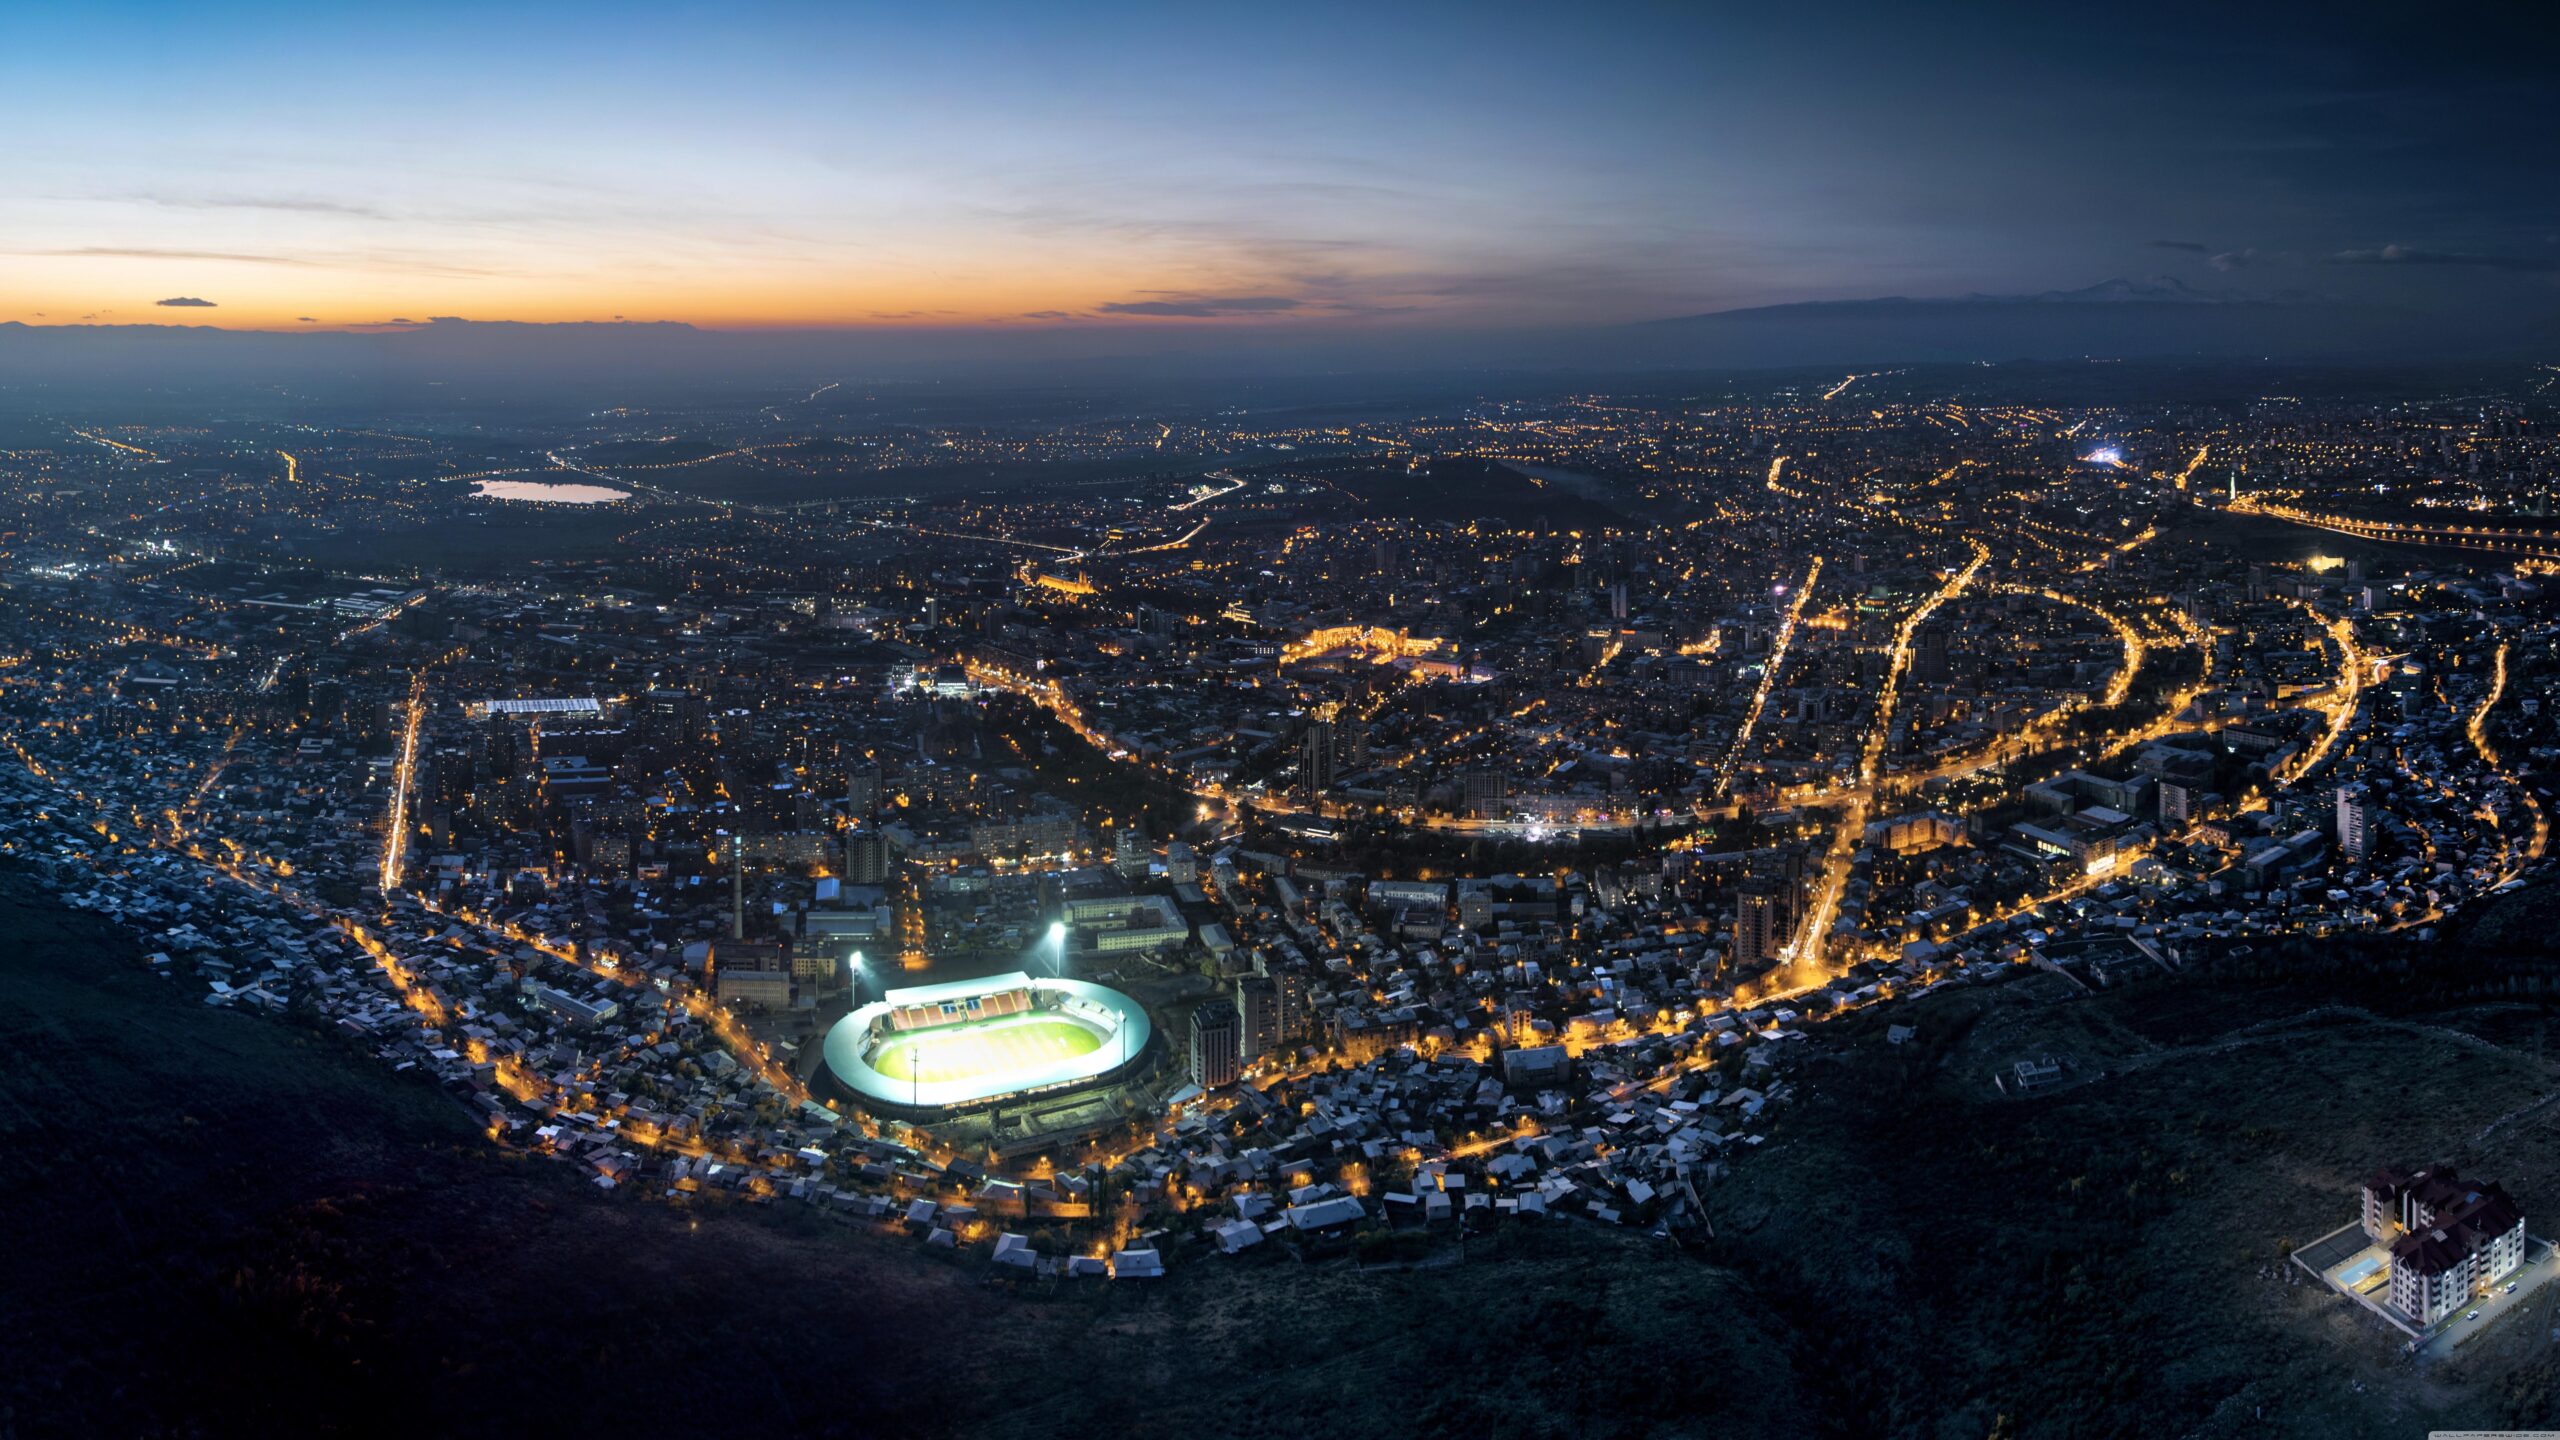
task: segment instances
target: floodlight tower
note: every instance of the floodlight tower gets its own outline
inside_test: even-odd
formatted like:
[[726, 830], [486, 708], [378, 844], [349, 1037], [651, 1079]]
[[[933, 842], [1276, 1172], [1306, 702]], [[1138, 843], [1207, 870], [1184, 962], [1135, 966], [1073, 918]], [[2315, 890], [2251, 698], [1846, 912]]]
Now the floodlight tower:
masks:
[[1053, 977], [1063, 978], [1064, 945], [1068, 928], [1061, 922], [1053, 922], [1049, 927], [1046, 937], [1052, 960]]

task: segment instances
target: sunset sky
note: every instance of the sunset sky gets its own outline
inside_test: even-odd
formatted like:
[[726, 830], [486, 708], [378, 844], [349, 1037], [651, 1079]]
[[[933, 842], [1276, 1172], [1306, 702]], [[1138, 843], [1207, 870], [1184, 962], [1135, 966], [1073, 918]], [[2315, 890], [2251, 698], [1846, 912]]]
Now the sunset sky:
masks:
[[[2522, 27], [2419, 42], [2345, 12], [2308, 24], [2144, 8], [2138, 24], [2072, 7], [2018, 7], [1995, 34], [1933, 7], [1837, 7], [1794, 21], [1752, 7], [1662, 6], [480, 5], [105, 5], [10, 7], [0, 42], [0, 320], [317, 328], [427, 319], [679, 320], [710, 326], [1606, 323], [1802, 299], [2030, 291], [2162, 273], [2199, 287], [2298, 289], [2435, 306], [2552, 305], [2560, 255], [2548, 116], [2532, 98], [2552, 44]], [[2209, 25], [2219, 41], [2203, 61], [2185, 43]]]

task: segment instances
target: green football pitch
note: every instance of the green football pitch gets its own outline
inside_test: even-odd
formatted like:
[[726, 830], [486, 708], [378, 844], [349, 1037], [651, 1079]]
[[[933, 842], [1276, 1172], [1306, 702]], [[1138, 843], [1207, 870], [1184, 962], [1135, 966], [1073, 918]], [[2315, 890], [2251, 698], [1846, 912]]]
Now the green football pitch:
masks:
[[1102, 1038], [1092, 1030], [1066, 1020], [1044, 1018], [1020, 1022], [958, 1027], [901, 1038], [881, 1048], [869, 1061], [875, 1070], [893, 1081], [935, 1083], [966, 1080], [1041, 1067], [1094, 1052]]

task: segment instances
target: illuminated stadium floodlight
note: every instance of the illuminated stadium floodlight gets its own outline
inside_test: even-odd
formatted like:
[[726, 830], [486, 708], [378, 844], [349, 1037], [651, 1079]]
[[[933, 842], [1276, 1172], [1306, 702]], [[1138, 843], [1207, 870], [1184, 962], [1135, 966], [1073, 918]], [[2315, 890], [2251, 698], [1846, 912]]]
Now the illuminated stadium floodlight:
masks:
[[1061, 922], [1053, 922], [1048, 928], [1047, 941], [1051, 951], [1053, 975], [1063, 977], [1063, 958], [1067, 927]]

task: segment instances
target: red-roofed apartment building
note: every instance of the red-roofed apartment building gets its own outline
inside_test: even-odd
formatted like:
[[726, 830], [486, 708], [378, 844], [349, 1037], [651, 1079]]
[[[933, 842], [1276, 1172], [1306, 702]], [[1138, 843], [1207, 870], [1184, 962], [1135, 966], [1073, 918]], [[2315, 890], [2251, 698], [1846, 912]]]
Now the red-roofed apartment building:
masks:
[[2524, 1263], [2526, 1236], [2523, 1214], [2512, 1198], [2497, 1183], [2462, 1180], [2451, 1165], [2439, 1165], [2407, 1173], [2386, 1168], [2371, 1176], [2363, 1190], [2363, 1229], [2375, 1242], [2388, 1245], [2391, 1257], [2390, 1304], [2422, 1327], [2446, 1318]]

